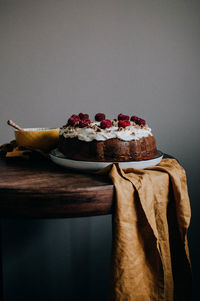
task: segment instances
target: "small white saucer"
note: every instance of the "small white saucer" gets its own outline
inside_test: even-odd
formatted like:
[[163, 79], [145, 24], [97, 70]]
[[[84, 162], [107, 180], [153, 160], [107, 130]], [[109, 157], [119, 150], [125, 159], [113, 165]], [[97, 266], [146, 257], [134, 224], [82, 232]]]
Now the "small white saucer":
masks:
[[[65, 157], [58, 149], [55, 149], [50, 152], [50, 157], [53, 162], [61, 166], [72, 169], [88, 171], [96, 171], [101, 169], [111, 164], [117, 162], [108, 162], [82, 161], [72, 160]], [[163, 153], [159, 150], [156, 155], [153, 159], [140, 161], [119, 162], [120, 166], [122, 169], [129, 168], [142, 169], [154, 166], [158, 164], [159, 164], [163, 157]]]

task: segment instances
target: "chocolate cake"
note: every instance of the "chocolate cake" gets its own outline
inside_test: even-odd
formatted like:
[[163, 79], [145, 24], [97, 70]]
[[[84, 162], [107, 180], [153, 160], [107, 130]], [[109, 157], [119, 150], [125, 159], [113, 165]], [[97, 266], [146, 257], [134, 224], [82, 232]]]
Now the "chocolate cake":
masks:
[[72, 115], [68, 120], [67, 124], [63, 126], [60, 130], [59, 143], [58, 148], [67, 158], [75, 160], [90, 161], [116, 162], [131, 161], [137, 161], [151, 159], [157, 154], [156, 142], [151, 130], [146, 123], [144, 119], [134, 116], [130, 117], [126, 115], [120, 114], [118, 115], [118, 119], [110, 120], [106, 119], [105, 114], [101, 113], [96, 114], [94, 123], [90, 120], [88, 114], [81, 113], [78, 115]]

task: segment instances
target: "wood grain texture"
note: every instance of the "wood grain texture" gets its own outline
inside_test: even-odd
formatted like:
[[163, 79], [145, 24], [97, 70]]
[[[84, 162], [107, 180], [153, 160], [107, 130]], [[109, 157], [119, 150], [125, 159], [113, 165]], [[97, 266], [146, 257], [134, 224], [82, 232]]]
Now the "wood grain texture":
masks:
[[52, 217], [56, 218], [90, 216], [108, 214], [112, 213], [112, 209], [114, 193], [114, 188], [108, 177], [91, 174], [73, 172], [59, 167], [50, 162], [45, 162], [33, 163], [16, 160], [6, 161], [0, 160], [0, 217], [22, 217], [33, 218]]
[[[0, 159], [0, 217], [14, 217], [37, 218], [53, 218], [80, 217], [110, 214], [113, 212], [114, 200], [114, 186], [107, 176], [102, 176], [86, 173], [80, 173], [76, 171], [71, 171], [60, 167], [47, 160], [34, 162], [13, 159], [8, 161]], [[166, 154], [164, 157], [172, 157]]]

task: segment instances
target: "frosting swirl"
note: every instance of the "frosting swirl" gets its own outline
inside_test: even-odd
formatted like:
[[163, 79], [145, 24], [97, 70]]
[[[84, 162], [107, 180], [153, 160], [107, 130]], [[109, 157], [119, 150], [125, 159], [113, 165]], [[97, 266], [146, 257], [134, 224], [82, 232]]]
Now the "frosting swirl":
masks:
[[117, 138], [124, 141], [138, 140], [144, 137], [153, 136], [151, 130], [152, 129], [147, 126], [149, 125], [141, 126], [137, 125], [133, 122], [131, 121], [129, 126], [125, 128], [119, 127], [117, 126], [117, 122], [113, 122], [113, 126], [109, 128], [104, 129], [100, 128], [100, 122], [93, 122], [88, 125], [88, 126], [81, 128], [77, 126], [63, 126], [60, 130], [60, 135], [62, 135], [66, 138], [78, 138], [78, 139], [83, 141], [90, 142], [94, 140], [100, 141], [104, 141], [113, 138]]

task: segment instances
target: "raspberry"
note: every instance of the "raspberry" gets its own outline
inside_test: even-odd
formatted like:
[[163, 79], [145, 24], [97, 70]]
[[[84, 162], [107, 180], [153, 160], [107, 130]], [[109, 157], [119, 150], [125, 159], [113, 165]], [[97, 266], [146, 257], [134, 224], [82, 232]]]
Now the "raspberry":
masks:
[[131, 116], [131, 121], [135, 122], [136, 124], [139, 118], [140, 117], [135, 116]]
[[132, 121], [141, 126], [145, 126], [146, 125], [146, 121], [145, 120], [141, 118], [136, 116], [132, 116], [131, 118], [131, 122]]
[[138, 124], [141, 126], [145, 126], [146, 125], [146, 121], [144, 119], [140, 118], [138, 121]]
[[80, 127], [82, 128], [87, 126], [92, 122], [88, 119], [82, 119], [81, 121], [80, 119], [79, 126]]
[[77, 120], [80, 120], [80, 117], [78, 115], [74, 114], [69, 118], [73, 118]]
[[101, 113], [97, 113], [95, 116], [95, 120], [98, 121], [106, 120], [104, 119], [106, 118], [105, 114]]
[[89, 120], [89, 115], [87, 114], [79, 113], [79, 116], [81, 120], [85, 119]]
[[109, 128], [112, 126], [112, 122], [109, 120], [102, 120], [100, 126], [102, 129]]
[[118, 123], [118, 127], [123, 127], [124, 128], [128, 126], [130, 126], [130, 121], [128, 120], [119, 120]]
[[80, 117], [77, 115], [73, 114], [68, 120], [68, 125], [74, 125], [74, 124], [79, 122], [80, 121]]
[[121, 113], [118, 115], [118, 120], [128, 120], [131, 118], [127, 115], [125, 115]]

